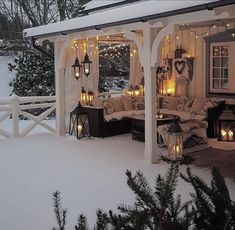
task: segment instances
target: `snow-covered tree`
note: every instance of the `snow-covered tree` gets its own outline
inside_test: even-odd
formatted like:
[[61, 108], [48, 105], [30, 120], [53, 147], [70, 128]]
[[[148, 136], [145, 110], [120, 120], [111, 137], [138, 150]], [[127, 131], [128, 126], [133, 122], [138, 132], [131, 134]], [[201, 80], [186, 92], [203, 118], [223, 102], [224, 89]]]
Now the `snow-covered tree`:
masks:
[[13, 93], [19, 96], [49, 96], [55, 94], [55, 88], [54, 65], [54, 61], [45, 55], [34, 50], [24, 50], [20, 56], [15, 58], [13, 63], [9, 63], [9, 71], [16, 71], [16, 77], [9, 84], [13, 89], [12, 93]]

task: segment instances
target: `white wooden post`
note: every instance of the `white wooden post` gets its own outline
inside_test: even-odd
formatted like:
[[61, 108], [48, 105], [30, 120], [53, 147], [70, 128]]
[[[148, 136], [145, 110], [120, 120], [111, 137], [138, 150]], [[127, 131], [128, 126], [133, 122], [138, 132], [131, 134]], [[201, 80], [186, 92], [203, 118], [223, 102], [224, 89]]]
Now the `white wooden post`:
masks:
[[56, 95], [56, 122], [57, 134], [61, 136], [63, 136], [66, 134], [65, 125], [65, 98], [64, 75], [64, 71], [63, 66], [61, 69], [60, 62], [60, 54], [61, 46], [63, 43], [64, 42], [56, 41], [55, 42], [54, 48], [55, 50], [55, 75]]
[[144, 64], [144, 69], [145, 91], [145, 160], [146, 160], [152, 163], [158, 163], [159, 159], [159, 152], [157, 146], [157, 135], [156, 112], [156, 82], [155, 69], [151, 67], [151, 50], [153, 38], [153, 34], [151, 32], [150, 24], [146, 23], [145, 24], [143, 32], [144, 36], [143, 50], [145, 59]]
[[13, 136], [18, 137], [19, 137], [19, 97], [17, 95], [13, 94], [11, 97], [12, 101], [12, 122]]

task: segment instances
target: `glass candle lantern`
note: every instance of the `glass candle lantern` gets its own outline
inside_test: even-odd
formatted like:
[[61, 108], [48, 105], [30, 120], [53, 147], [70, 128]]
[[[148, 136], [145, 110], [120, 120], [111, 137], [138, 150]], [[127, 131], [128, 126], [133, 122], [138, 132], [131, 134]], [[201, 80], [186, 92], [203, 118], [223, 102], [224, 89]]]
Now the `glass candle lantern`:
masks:
[[134, 96], [140, 96], [140, 87], [136, 85], [134, 89]]
[[219, 128], [218, 139], [219, 141], [234, 142], [235, 140], [235, 115], [233, 111], [231, 110], [224, 110], [220, 116], [218, 120], [219, 120]]
[[82, 105], [87, 105], [87, 93], [85, 89], [84, 88], [83, 86], [81, 92], [80, 97], [80, 101]]
[[73, 76], [78, 80], [82, 75], [82, 66], [79, 61], [78, 57], [76, 57], [75, 62], [71, 67], [72, 67]]
[[94, 100], [94, 93], [92, 91], [88, 91], [87, 96], [87, 104], [90, 105], [91, 105], [93, 100]]
[[80, 139], [84, 137], [90, 137], [89, 128], [89, 118], [87, 113], [81, 105], [79, 101], [79, 103], [78, 106], [71, 112], [70, 113], [69, 135], [74, 135], [78, 138], [76, 139]]
[[181, 128], [177, 122], [178, 121], [174, 121], [170, 126], [168, 130], [168, 159], [173, 160], [179, 160], [183, 159], [183, 132]]
[[86, 54], [83, 61], [82, 60], [82, 65], [84, 74], [88, 77], [91, 73], [92, 69], [92, 62], [89, 58], [88, 54], [86, 52]]

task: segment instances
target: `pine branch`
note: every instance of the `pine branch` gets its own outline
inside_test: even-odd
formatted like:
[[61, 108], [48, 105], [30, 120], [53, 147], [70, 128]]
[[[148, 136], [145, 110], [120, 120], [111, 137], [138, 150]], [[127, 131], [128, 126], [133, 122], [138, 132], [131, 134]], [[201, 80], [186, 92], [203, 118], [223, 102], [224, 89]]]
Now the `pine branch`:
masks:
[[77, 224], [75, 227], [75, 230], [88, 230], [87, 221], [86, 216], [85, 216], [82, 214], [78, 217]]
[[54, 226], [54, 230], [65, 230], [66, 220], [67, 215], [67, 211], [66, 209], [62, 209], [61, 202], [60, 192], [58, 191], [57, 191], [53, 193], [53, 203], [54, 211], [56, 218], [58, 226], [58, 228], [55, 228]]
[[107, 214], [100, 209], [98, 209], [96, 213], [97, 217], [96, 225], [94, 229], [95, 230], [106, 230], [108, 229], [108, 225], [109, 221]]
[[145, 207], [149, 207], [152, 209], [157, 209], [156, 204], [156, 202], [154, 198], [153, 192], [148, 183], [146, 179], [140, 171], [137, 172], [135, 176], [134, 175], [133, 177], [131, 172], [127, 170], [126, 173], [127, 179], [127, 183], [130, 188], [137, 196], [136, 198], [138, 202], [137, 201], [136, 205], [140, 205], [143, 209]]

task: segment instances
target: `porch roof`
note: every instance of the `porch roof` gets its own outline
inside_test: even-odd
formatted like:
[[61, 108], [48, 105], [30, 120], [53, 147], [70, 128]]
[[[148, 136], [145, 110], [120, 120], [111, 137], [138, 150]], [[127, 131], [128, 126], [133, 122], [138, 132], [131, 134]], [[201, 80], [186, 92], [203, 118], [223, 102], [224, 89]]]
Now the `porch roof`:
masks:
[[100, 29], [106, 27], [114, 26], [138, 22], [144, 22], [149, 20], [171, 16], [203, 10], [210, 10], [217, 7], [234, 4], [234, 0], [206, 0], [190, 1], [186, 0], [180, 1], [172, 1], [149, 0], [142, 2], [136, 2], [135, 4], [124, 6], [117, 8], [95, 13], [90, 15], [80, 17], [68, 20], [55, 23], [32, 28], [24, 29], [24, 37], [27, 38], [33, 37], [36, 38], [54, 36], [62, 34], [63, 35], [70, 33], [95, 29]]

